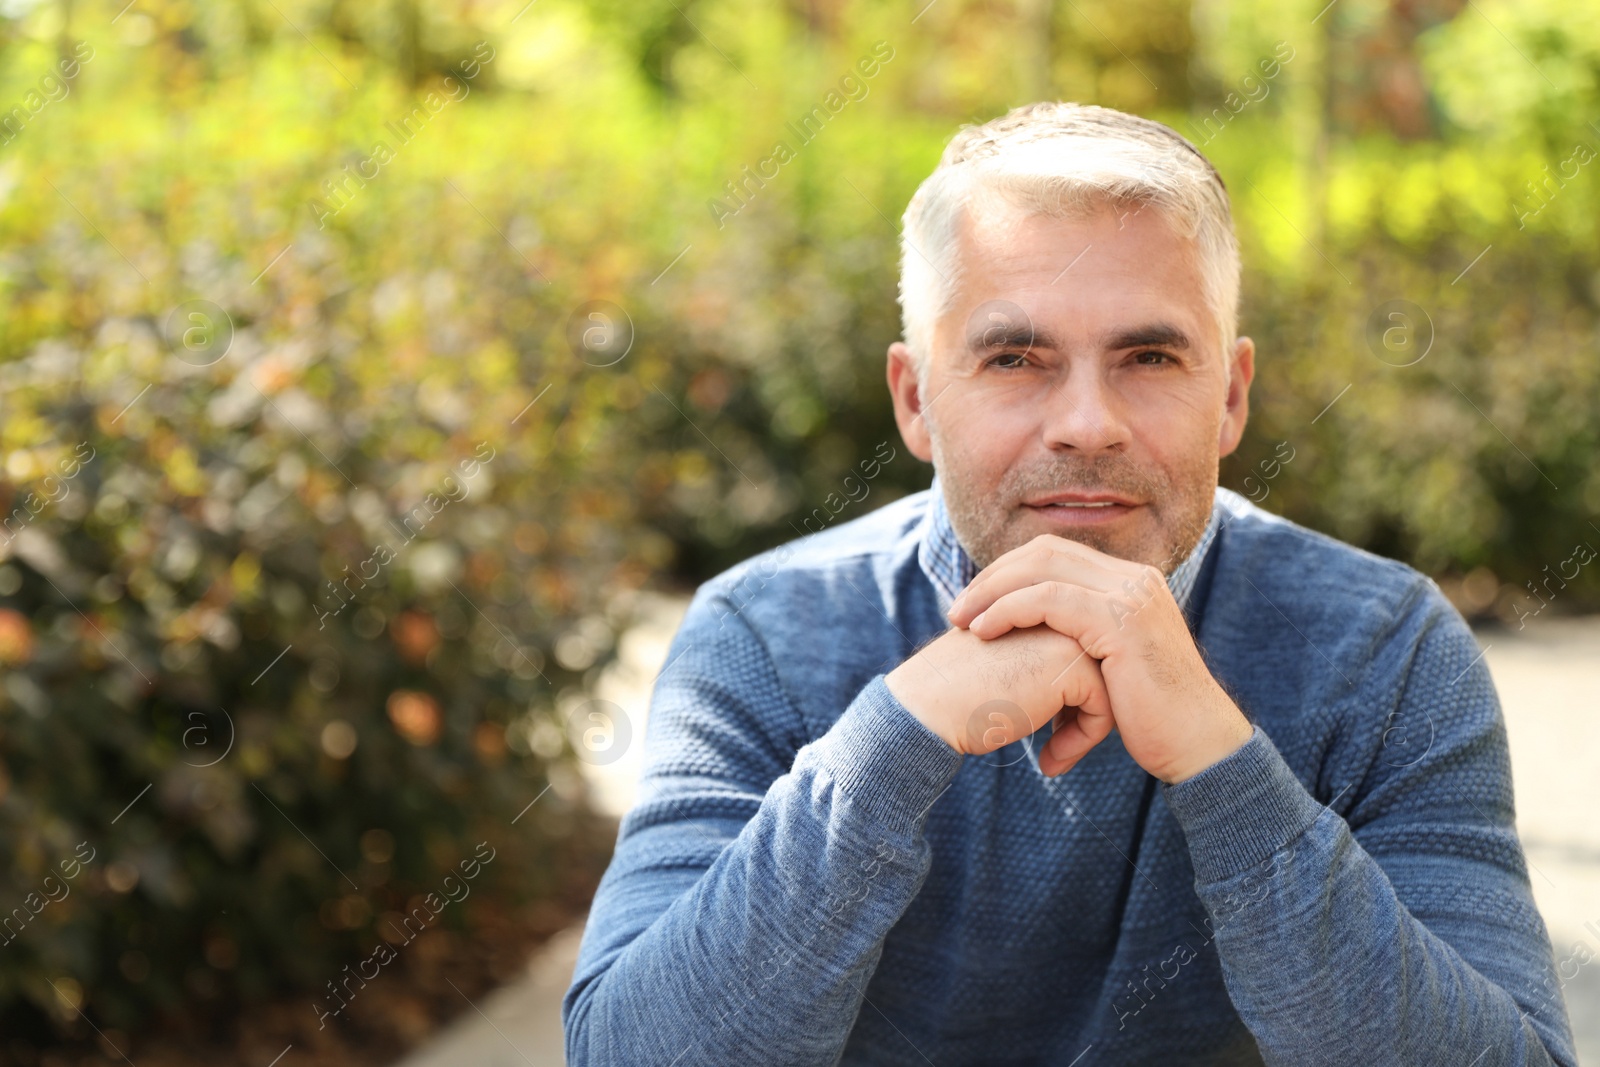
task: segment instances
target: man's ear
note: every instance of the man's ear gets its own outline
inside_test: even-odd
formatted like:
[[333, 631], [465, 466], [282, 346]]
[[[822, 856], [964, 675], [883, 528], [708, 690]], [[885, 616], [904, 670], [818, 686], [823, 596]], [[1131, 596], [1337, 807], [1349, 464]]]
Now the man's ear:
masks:
[[932, 462], [932, 446], [926, 420], [923, 416], [923, 400], [918, 387], [915, 361], [910, 349], [903, 342], [891, 343], [887, 351], [887, 380], [893, 404], [897, 424], [908, 450], [923, 462]]
[[1248, 337], [1238, 337], [1231, 355], [1230, 376], [1223, 417], [1219, 431], [1219, 457], [1230, 455], [1237, 447], [1242, 437], [1248, 416], [1248, 392], [1254, 373], [1254, 341]]

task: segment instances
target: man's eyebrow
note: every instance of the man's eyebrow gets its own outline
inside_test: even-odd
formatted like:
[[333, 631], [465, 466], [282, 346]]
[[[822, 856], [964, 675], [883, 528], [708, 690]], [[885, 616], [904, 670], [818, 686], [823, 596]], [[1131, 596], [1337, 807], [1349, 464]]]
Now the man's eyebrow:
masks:
[[[973, 332], [967, 339], [968, 350], [976, 355], [1010, 349], [1040, 349], [1060, 351], [1062, 346], [1047, 328], [1025, 322], [994, 324]], [[1102, 351], [1116, 351], [1149, 346], [1189, 349], [1192, 341], [1183, 330], [1169, 323], [1155, 322], [1132, 327], [1121, 328], [1102, 334], [1100, 345]]]
[[1134, 327], [1112, 331], [1101, 336], [1101, 350], [1116, 351], [1138, 347], [1153, 346], [1186, 349], [1192, 344], [1184, 331], [1168, 323], [1156, 322]]
[[1053, 335], [1045, 329], [1025, 321], [1018, 323], [998, 323], [972, 332], [967, 339], [967, 349], [975, 355], [1005, 349], [1040, 349], [1059, 350], [1060, 346]]

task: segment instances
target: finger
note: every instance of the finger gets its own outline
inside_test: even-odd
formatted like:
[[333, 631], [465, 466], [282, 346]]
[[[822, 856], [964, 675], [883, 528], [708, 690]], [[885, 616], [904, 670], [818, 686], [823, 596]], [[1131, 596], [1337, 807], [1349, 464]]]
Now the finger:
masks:
[[968, 630], [986, 640], [998, 637], [1011, 630], [1045, 625], [1063, 635], [1077, 639], [1092, 629], [1091, 613], [1105, 610], [1103, 598], [1095, 592], [1070, 582], [1047, 580], [1005, 594], [969, 622]]
[[1112, 721], [1110, 715], [1092, 715], [1078, 708], [1076, 713], [1062, 728], [1055, 731], [1041, 750], [1039, 764], [1041, 771], [1052, 778], [1065, 773], [1083, 759], [1091, 750], [1108, 737], [1111, 731]]
[[[1061, 538], [1040, 538], [997, 559], [975, 577], [956, 599], [948, 616], [955, 626], [964, 626], [1007, 593], [1049, 580], [1066, 581], [1104, 593], [1121, 590], [1124, 584], [1137, 579], [1138, 564], [1130, 564], [1099, 553], [1092, 559], [1077, 550], [1094, 551]], [[1107, 566], [1102, 560], [1125, 564], [1119, 567]]]
[[[1099, 663], [1091, 658], [1074, 663], [1065, 671], [1066, 681], [1060, 693], [1065, 705], [1061, 725], [1055, 729], [1041, 754], [1041, 769], [1052, 776], [1065, 773], [1115, 729], [1115, 720]], [[1044, 758], [1049, 755], [1048, 766]]]
[[997, 559], [976, 576], [955, 600], [951, 617], [959, 625], [979, 613], [1005, 593], [1047, 580], [1063, 580], [1103, 591], [1117, 588], [1129, 576], [1106, 567], [1096, 560], [1083, 557], [1073, 550], [1085, 547], [1061, 538], [1039, 538]]
[[1108, 693], [1099, 662], [1084, 655], [1072, 661], [1061, 673], [1064, 678], [1059, 693], [1064, 706], [1054, 721], [1052, 736], [1041, 750], [1039, 764], [1042, 772], [1052, 777], [1065, 773], [1116, 728]]
[[1058, 694], [1065, 707], [1077, 709], [1076, 719], [1081, 720], [1087, 716], [1105, 724], [1105, 733], [1114, 727], [1114, 717], [1111, 703], [1099, 661], [1089, 656], [1085, 651], [1069, 663], [1058, 677], [1061, 681]]

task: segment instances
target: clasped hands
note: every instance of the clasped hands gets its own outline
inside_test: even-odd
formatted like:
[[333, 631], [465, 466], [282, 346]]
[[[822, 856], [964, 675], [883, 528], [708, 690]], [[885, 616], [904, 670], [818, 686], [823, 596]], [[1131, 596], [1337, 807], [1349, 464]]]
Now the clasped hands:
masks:
[[1056, 535], [1042, 535], [996, 559], [955, 599], [948, 616], [954, 627], [918, 651], [885, 677], [891, 693], [924, 724], [959, 752], [981, 756], [1053, 722], [1054, 732], [1039, 753], [1039, 768], [1050, 777], [1065, 773], [1116, 728], [1129, 755], [1146, 771], [1170, 785], [1195, 775], [1244, 745], [1254, 728], [1208, 670], [1159, 568], [1117, 558]]

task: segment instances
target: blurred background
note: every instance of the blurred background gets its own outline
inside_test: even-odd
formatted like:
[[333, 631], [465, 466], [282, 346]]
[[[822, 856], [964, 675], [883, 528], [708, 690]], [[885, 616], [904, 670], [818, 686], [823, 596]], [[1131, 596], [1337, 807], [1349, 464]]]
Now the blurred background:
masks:
[[[1246, 263], [1241, 327], [1259, 349], [1250, 431], [1221, 481], [1274, 512], [1431, 573], [1477, 627], [1508, 710], [1523, 835], [1585, 1051], [1600, 1052], [1600, 832], [1592, 825], [1600, 630], [1582, 615], [1600, 608], [1600, 333], [1600, 11], [1584, 0], [860, 0], [131, 0], [0, 0], [0, 1062], [29, 1066], [216, 1064], [559, 1063], [561, 970], [625, 809], [652, 677], [687, 592], [749, 554], [927, 487], [931, 473], [900, 445], [883, 383], [884, 348], [899, 336], [896, 220], [954, 130], [1037, 98], [1102, 103], [1168, 122], [1211, 157], [1229, 186]], [[898, 452], [857, 500], [840, 486], [886, 442]]]

